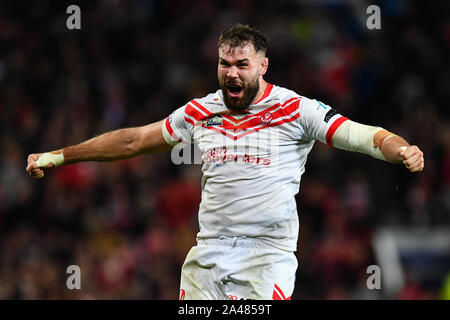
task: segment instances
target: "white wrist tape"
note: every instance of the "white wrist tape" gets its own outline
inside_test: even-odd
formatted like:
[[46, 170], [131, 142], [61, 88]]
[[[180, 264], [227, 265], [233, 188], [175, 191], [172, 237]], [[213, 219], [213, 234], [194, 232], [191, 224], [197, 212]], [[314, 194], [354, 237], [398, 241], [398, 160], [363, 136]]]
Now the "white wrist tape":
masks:
[[63, 164], [64, 164], [64, 156], [62, 151], [58, 153], [45, 153], [40, 156], [36, 162], [37, 167], [41, 168], [45, 168], [48, 164], [53, 163], [55, 167], [57, 167]]
[[374, 137], [376, 133], [384, 129], [380, 127], [376, 127], [365, 125], [349, 120], [343, 123], [336, 131], [333, 137], [332, 143], [334, 147], [348, 151], [364, 153], [378, 159], [387, 161], [378, 146], [374, 144]]

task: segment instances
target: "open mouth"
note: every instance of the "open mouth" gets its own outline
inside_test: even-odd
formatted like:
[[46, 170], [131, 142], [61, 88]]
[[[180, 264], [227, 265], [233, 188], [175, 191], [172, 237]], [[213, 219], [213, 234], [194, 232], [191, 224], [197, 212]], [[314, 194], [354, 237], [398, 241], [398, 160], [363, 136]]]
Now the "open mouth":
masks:
[[226, 87], [228, 91], [228, 94], [232, 97], [240, 97], [243, 91], [243, 87], [238, 85], [227, 85]]

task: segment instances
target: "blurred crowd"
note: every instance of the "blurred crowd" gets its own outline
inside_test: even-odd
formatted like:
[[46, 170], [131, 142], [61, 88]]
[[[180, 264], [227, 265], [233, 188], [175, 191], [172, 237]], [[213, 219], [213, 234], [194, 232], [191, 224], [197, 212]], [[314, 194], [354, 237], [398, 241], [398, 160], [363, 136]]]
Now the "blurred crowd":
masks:
[[[110, 163], [83, 163], [57, 168], [40, 180], [32, 180], [25, 171], [27, 155], [72, 145], [111, 130], [159, 121], [191, 99], [217, 90], [217, 40], [220, 32], [238, 21], [256, 26], [269, 36], [269, 70], [265, 78], [268, 82], [292, 89], [302, 95], [323, 101], [354, 121], [381, 126], [401, 135], [425, 153], [425, 171], [410, 175], [404, 167], [391, 165], [363, 155], [336, 150], [318, 142], [310, 154], [297, 198], [300, 224], [300, 231], [297, 256], [300, 261], [293, 299], [351, 299], [384, 298], [382, 292], [369, 292], [366, 287], [366, 266], [376, 263], [371, 237], [380, 226], [390, 225], [435, 227], [450, 224], [450, 2], [387, 0], [378, 2], [381, 9], [381, 31], [366, 28], [366, 1], [273, 1], [237, 0], [224, 2], [202, 0], [180, 1], [111, 0], [80, 2], [79, 1], [19, 1], [0, 3], [0, 219], [0, 299], [177, 299], [181, 265], [198, 232], [197, 211], [201, 196], [201, 165], [173, 165], [169, 154], [148, 155]], [[393, 299], [439, 299], [443, 288], [426, 286], [411, 279]], [[81, 10], [81, 30], [68, 30], [66, 7], [77, 3]], [[66, 268], [77, 264], [81, 270], [81, 290], [68, 290]]]

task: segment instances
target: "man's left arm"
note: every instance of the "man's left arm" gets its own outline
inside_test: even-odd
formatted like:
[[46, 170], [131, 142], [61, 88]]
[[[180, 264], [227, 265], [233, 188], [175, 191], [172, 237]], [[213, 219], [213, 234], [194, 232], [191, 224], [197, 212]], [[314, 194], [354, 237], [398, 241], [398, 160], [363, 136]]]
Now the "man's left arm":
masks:
[[403, 138], [382, 128], [365, 125], [349, 120], [341, 124], [334, 134], [332, 140], [332, 145], [337, 148], [349, 151], [361, 152], [382, 160], [397, 164], [403, 163], [410, 172], [421, 172], [424, 168], [424, 159], [423, 152], [417, 146], [411, 145]]

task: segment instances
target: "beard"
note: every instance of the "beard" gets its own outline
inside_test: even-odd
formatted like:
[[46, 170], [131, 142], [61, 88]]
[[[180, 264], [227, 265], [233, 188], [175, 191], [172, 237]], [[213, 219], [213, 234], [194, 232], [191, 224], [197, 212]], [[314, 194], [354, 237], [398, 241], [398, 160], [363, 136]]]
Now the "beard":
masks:
[[240, 97], [236, 97], [230, 96], [229, 91], [230, 86], [232, 87], [237, 84], [230, 81], [219, 80], [220, 87], [221, 87], [224, 99], [224, 103], [229, 110], [237, 112], [242, 112], [248, 108], [255, 97], [259, 90], [259, 84], [258, 77], [256, 77], [255, 80], [247, 84], [245, 83], [241, 83], [237, 86], [240, 87], [242, 91], [242, 95]]

